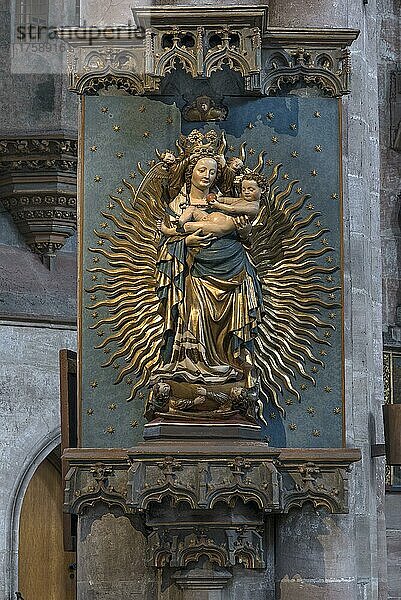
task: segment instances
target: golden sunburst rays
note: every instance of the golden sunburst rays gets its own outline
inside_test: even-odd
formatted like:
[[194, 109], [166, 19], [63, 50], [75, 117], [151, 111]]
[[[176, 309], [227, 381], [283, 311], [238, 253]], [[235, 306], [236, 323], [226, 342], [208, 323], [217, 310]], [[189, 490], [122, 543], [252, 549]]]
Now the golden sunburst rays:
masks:
[[[252, 257], [262, 283], [262, 291], [264, 302], [264, 314], [255, 343], [255, 362], [261, 378], [261, 394], [265, 402], [271, 401], [284, 415], [284, 410], [280, 405], [279, 396], [285, 391], [294, 395], [298, 401], [302, 398], [297, 388], [300, 378], [316, 384], [315, 377], [308, 372], [308, 364], [313, 363], [324, 367], [322, 360], [317, 356], [316, 346], [331, 346], [328, 335], [323, 333], [335, 329], [334, 325], [325, 321], [321, 310], [332, 309], [339, 304], [323, 300], [322, 294], [329, 294], [340, 288], [326, 285], [323, 278], [337, 271], [338, 267], [321, 265], [319, 259], [326, 253], [334, 250], [324, 236], [330, 231], [320, 225], [319, 212], [315, 211], [305, 217], [301, 213], [310, 195], [304, 194], [294, 201], [292, 194], [297, 180], [289, 181], [284, 190], [276, 184], [282, 165], [277, 163], [273, 168], [268, 180], [269, 186], [269, 195], [254, 225]], [[318, 231], [311, 231], [311, 224], [318, 222]], [[319, 249], [317, 243], [324, 238], [326, 243]]]
[[143, 181], [137, 189], [128, 181], [123, 178], [122, 182], [129, 191], [131, 198], [129, 203], [121, 197], [110, 195], [110, 200], [119, 207], [118, 213], [102, 211], [102, 215], [112, 227], [110, 233], [103, 229], [94, 231], [97, 238], [107, 243], [106, 247], [93, 247], [88, 250], [103, 257], [108, 267], [98, 265], [87, 270], [102, 276], [102, 281], [87, 290], [90, 294], [102, 292], [103, 296], [89, 306], [88, 310], [103, 309], [106, 316], [100, 316], [90, 328], [94, 330], [106, 330], [107, 334], [95, 348], [106, 350], [111, 348], [103, 367], [115, 366], [117, 359], [123, 360], [114, 383], [119, 384], [126, 376], [131, 386], [128, 401], [132, 400], [140, 389], [148, 383], [152, 367], [160, 364], [163, 329], [163, 319], [159, 313], [160, 302], [156, 290], [155, 271], [157, 256], [157, 246], [155, 226], [156, 219], [163, 216], [163, 208], [157, 200], [160, 196], [160, 191], [155, 189], [156, 182], [149, 180], [149, 173], [140, 171], [151, 185], [144, 189]]

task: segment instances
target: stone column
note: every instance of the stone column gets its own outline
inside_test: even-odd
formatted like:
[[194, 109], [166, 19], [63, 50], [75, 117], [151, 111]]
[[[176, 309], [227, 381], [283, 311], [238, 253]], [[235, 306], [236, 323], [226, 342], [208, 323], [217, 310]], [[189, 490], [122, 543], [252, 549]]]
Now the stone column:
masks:
[[284, 27], [344, 27], [360, 29], [361, 34], [351, 48], [352, 75], [350, 96], [343, 98], [343, 171], [345, 306], [345, 342], [346, 442], [348, 446], [362, 448], [363, 458], [351, 475], [350, 512], [348, 517], [335, 517], [305, 509], [279, 518], [277, 524], [277, 587], [279, 600], [321, 598], [325, 600], [345, 598], [368, 599], [386, 598], [385, 570], [386, 560], [383, 504], [384, 494], [384, 467], [382, 459], [370, 459], [370, 444], [382, 442], [381, 405], [383, 401], [382, 388], [382, 340], [379, 189], [380, 163], [378, 148], [377, 17], [376, 1], [370, 0], [366, 4], [349, 0], [345, 3], [310, 0], [306, 3], [276, 1], [270, 2], [270, 25]]

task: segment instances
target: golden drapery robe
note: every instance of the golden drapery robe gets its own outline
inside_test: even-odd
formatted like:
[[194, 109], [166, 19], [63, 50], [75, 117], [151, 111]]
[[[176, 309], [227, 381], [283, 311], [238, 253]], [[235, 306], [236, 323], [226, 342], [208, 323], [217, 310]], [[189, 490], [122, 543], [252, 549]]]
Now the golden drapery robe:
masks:
[[[219, 384], [246, 379], [252, 364], [253, 340], [256, 335], [262, 304], [260, 285], [255, 271], [237, 234], [233, 233], [215, 240], [206, 248], [190, 248], [186, 246], [184, 234], [161, 238], [156, 275], [162, 313], [165, 319], [163, 357], [164, 365], [156, 375], [194, 383]], [[166, 212], [172, 218], [176, 218], [179, 195]]]

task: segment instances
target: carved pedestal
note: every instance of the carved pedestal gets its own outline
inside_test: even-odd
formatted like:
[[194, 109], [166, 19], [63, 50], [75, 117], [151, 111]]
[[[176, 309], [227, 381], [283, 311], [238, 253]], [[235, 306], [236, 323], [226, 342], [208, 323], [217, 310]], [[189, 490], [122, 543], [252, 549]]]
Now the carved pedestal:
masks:
[[[348, 474], [350, 465], [360, 457], [359, 451], [352, 449], [325, 450], [271, 449], [263, 442], [234, 440], [181, 440], [178, 447], [175, 441], [161, 440], [144, 443], [129, 451], [69, 449], [64, 456], [68, 464], [65, 510], [80, 515], [84, 524], [95, 505], [106, 505], [103, 511], [126, 517], [142, 539], [144, 567], [150, 575], [164, 578], [169, 594], [158, 598], [225, 598], [219, 594], [227, 586], [234, 585], [237, 568], [255, 571], [255, 577], [263, 579], [268, 571], [272, 572], [274, 561], [272, 532], [273, 514], [287, 514], [291, 508], [311, 503], [314, 508], [323, 507], [330, 513], [346, 513], [348, 508]], [[92, 534], [95, 521], [90, 517], [90, 528]], [[180, 589], [184, 595], [174, 596]], [[189, 589], [192, 595], [185, 596]]]

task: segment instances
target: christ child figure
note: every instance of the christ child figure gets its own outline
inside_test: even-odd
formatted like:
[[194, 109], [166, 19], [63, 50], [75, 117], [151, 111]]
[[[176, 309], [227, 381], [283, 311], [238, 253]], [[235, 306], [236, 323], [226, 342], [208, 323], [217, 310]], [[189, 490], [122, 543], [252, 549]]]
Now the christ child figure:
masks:
[[211, 194], [207, 197], [209, 210], [205, 210], [201, 207], [195, 205], [191, 205], [185, 208], [178, 220], [178, 226], [182, 228], [186, 233], [194, 233], [201, 229], [201, 235], [206, 235], [211, 234], [216, 237], [221, 237], [230, 233], [236, 229], [235, 218], [242, 216], [252, 220], [256, 217], [259, 211], [261, 195], [265, 192], [265, 188], [251, 175], [247, 175], [242, 179], [241, 188], [241, 195], [239, 198], [218, 196], [215, 194]]

